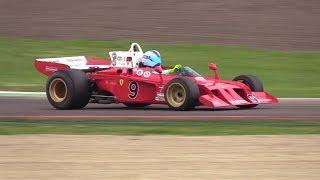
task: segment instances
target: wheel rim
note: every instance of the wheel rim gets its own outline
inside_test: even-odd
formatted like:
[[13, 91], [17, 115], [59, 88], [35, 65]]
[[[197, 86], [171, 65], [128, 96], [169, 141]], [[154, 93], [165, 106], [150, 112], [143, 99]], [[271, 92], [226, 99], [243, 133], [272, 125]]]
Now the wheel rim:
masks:
[[61, 102], [66, 98], [67, 92], [67, 87], [65, 81], [60, 78], [55, 78], [50, 84], [49, 89], [49, 93], [52, 100], [56, 102]]
[[185, 102], [186, 98], [186, 91], [184, 87], [179, 83], [171, 83], [167, 89], [167, 93], [166, 91], [167, 96], [167, 100], [170, 105], [174, 107], [179, 107]]

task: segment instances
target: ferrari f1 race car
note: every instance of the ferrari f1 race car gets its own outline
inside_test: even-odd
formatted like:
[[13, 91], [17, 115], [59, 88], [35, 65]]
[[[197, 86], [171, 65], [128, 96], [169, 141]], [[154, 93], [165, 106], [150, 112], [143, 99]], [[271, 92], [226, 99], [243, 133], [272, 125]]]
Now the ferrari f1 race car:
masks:
[[84, 107], [89, 103], [99, 103], [103, 104], [122, 103], [129, 107], [143, 107], [152, 104], [165, 104], [174, 110], [189, 110], [199, 106], [206, 106], [210, 108], [232, 107], [247, 108], [251, 108], [264, 103], [274, 103], [278, 102], [277, 98], [264, 91], [262, 83], [257, 77], [250, 75], [242, 75], [235, 77], [232, 81], [220, 80], [217, 70], [217, 66], [212, 63], [208, 65], [209, 69], [213, 71], [214, 77], [211, 78], [202, 76], [191, 68], [187, 66], [182, 67], [178, 71], [171, 74], [163, 74], [164, 67], [151, 68], [138, 66], [138, 60], [143, 56], [143, 52], [139, 44], [133, 43], [128, 51], [113, 51], [109, 52], [110, 60], [97, 59], [84, 57], [85, 56], [35, 59], [34, 65], [38, 71], [47, 76], [46, 92], [47, 98], [51, 105], [58, 109], [79, 109]]

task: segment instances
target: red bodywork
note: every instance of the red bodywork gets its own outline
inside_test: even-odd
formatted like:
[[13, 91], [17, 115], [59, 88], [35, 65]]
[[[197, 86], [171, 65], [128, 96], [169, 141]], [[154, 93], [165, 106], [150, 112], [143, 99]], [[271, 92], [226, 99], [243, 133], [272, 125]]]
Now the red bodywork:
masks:
[[[159, 73], [148, 67], [142, 68], [107, 67], [103, 70], [99, 69], [99, 66], [103, 66], [110, 65], [110, 61], [91, 58], [87, 58], [87, 63], [88, 67], [86, 71], [89, 79], [96, 84], [97, 89], [101, 92], [114, 96], [118, 103], [134, 103], [157, 104], [166, 104], [163, 96], [166, 85], [169, 81], [180, 76], [174, 75], [164, 75]], [[198, 99], [198, 105], [203, 105], [211, 108], [240, 106], [249, 105], [269, 103], [277, 103], [278, 99], [266, 92], [252, 92], [248, 86], [238, 81], [228, 81], [219, 79], [215, 65], [211, 64], [210, 67], [215, 73], [215, 78], [201, 77], [188, 77], [191, 79], [199, 86], [200, 96]], [[59, 70], [65, 70], [71, 68], [67, 65], [54, 62], [49, 62], [35, 61], [34, 65], [38, 71], [50, 77], [52, 73]]]

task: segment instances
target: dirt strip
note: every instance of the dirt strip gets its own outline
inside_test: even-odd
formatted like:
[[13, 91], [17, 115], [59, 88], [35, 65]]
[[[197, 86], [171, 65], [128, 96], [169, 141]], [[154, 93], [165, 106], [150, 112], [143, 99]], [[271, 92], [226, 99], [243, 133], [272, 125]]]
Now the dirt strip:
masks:
[[292, 135], [270, 136], [223, 136], [201, 137], [165, 136], [117, 136], [53, 135], [15, 135], [11, 136], [0, 136], [0, 179], [7, 179], [194, 179], [320, 179], [320, 135]]

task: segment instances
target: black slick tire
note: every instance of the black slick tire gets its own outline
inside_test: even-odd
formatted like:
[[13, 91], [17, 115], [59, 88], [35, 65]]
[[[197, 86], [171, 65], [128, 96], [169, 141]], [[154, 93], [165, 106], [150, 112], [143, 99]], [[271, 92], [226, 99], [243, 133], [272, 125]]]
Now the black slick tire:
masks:
[[164, 94], [166, 103], [171, 109], [179, 111], [182, 111], [194, 109], [198, 102], [198, 99], [200, 95], [199, 89], [196, 83], [190, 79], [186, 77], [179, 77], [169, 81], [165, 88]]
[[61, 70], [53, 73], [49, 78], [46, 85], [46, 92], [47, 98], [50, 104], [57, 109], [65, 110], [70, 109], [80, 109], [84, 107], [88, 104], [90, 98], [91, 92], [90, 94], [89, 81], [87, 76], [83, 71], [72, 69], [67, 70]]
[[[262, 82], [255, 76], [251, 75], [241, 75], [234, 78], [233, 81], [237, 81], [241, 82], [245, 84], [249, 87], [252, 92], [263, 92], [264, 90]], [[255, 107], [259, 104], [253, 104], [251, 105], [245, 105], [237, 106], [240, 108], [246, 109]]]

